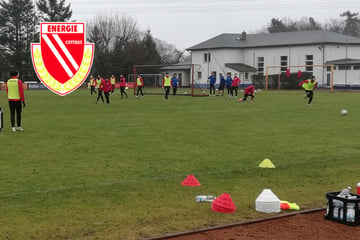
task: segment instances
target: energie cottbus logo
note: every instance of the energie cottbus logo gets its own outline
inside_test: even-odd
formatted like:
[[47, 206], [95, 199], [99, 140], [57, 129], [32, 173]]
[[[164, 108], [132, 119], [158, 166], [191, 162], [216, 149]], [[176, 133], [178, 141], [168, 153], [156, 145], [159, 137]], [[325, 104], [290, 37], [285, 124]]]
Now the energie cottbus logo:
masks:
[[92, 65], [94, 52], [94, 44], [85, 44], [85, 23], [63, 23], [45, 22], [40, 24], [40, 44], [36, 43], [32, 44], [31, 49], [33, 65], [38, 77], [45, 86], [52, 91], [62, 96], [70, 93], [77, 89], [86, 79], [90, 71]]

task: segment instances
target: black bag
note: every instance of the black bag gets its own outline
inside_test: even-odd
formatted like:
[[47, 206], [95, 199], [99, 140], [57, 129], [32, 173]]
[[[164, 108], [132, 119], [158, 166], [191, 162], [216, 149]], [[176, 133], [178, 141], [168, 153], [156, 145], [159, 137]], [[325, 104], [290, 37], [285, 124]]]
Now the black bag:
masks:
[[3, 131], [4, 127], [3, 120], [3, 108], [0, 107], [0, 131]]

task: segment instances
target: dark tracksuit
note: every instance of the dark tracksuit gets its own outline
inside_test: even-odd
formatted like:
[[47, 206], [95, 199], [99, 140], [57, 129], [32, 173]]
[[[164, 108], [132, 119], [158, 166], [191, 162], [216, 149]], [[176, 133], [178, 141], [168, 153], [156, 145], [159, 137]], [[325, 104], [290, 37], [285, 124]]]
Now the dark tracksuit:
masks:
[[104, 102], [104, 98], [102, 92], [103, 94], [103, 91], [100, 87], [100, 86], [104, 81], [102, 78], [101, 79], [97, 79], [97, 83], [99, 86], [98, 90], [98, 94], [96, 102], [97, 104], [100, 98], [101, 98], [102, 102]]
[[120, 78], [120, 91], [121, 97], [122, 99], [124, 94], [126, 97], [127, 99], [128, 97], [128, 96], [126, 92], [125, 91], [125, 86], [126, 86], [125, 82], [125, 78], [124, 77]]
[[172, 83], [173, 95], [175, 96], [177, 91], [178, 79], [177, 77], [173, 77], [172, 79]]
[[229, 75], [226, 79], [226, 83], [228, 94], [229, 95], [233, 94], [231, 92], [232, 79]]
[[210, 75], [208, 79], [210, 80], [210, 96], [212, 93], [215, 94], [215, 87], [216, 79], [215, 75]]

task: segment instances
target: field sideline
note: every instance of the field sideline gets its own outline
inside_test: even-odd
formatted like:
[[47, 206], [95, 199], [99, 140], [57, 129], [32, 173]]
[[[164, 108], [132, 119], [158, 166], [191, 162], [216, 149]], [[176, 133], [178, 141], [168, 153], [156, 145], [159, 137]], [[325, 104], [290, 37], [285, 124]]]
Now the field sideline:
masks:
[[[166, 103], [161, 96], [147, 96], [143, 99], [135, 99], [131, 92], [128, 100], [120, 100], [118, 89], [111, 97], [111, 105], [94, 103], [96, 96], [89, 96], [89, 90], [81, 89], [65, 97], [60, 97], [47, 90], [25, 91], [26, 107], [23, 112], [23, 132], [12, 133], [10, 129], [8, 105], [5, 91], [0, 91], [0, 104], [4, 109], [5, 131], [0, 133], [0, 239], [138, 239], [268, 216], [255, 211], [255, 199], [264, 188], [269, 187], [280, 199], [296, 203], [303, 209], [326, 207], [325, 193], [349, 186], [355, 187], [359, 180], [359, 142], [360, 98], [359, 93], [315, 91], [313, 105], [307, 106], [303, 91], [257, 92], [254, 104], [244, 103], [225, 97], [171, 97]], [[212, 212], [208, 203], [199, 204], [194, 201], [196, 195], [209, 194], [218, 196], [225, 192], [230, 194], [237, 208], [236, 214], [223, 214]], [[194, 174], [203, 186], [197, 188], [185, 187], [180, 185], [188, 174]], [[257, 166], [267, 157], [276, 165], [276, 169], [261, 169]], [[343, 108], [348, 110], [348, 116], [341, 116], [340, 112]]]

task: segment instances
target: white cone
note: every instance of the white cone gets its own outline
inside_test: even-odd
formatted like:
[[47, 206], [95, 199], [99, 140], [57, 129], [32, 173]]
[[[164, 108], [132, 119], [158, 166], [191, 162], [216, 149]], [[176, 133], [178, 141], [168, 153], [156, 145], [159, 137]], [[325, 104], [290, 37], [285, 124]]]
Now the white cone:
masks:
[[255, 202], [256, 207], [256, 211], [268, 213], [277, 213], [281, 211], [280, 208], [280, 199], [269, 189], [264, 189], [263, 191], [258, 197]]

